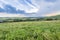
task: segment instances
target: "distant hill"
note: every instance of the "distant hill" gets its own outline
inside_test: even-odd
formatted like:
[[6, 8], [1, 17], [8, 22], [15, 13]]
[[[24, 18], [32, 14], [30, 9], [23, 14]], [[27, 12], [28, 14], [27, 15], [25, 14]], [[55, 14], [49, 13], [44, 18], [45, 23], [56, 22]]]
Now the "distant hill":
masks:
[[56, 15], [56, 16], [45, 17], [45, 19], [51, 19], [60, 20], [60, 15]]
[[45, 17], [0, 17], [0, 23], [5, 22], [17, 22], [28, 21], [47, 21], [56, 20], [60, 20], [60, 15], [58, 15], [56, 16]]

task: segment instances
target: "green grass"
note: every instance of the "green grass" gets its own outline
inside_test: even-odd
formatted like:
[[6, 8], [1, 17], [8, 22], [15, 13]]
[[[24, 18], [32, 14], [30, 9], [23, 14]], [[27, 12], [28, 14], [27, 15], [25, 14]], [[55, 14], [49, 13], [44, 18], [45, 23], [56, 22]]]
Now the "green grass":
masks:
[[33, 21], [31, 22], [18, 22], [4, 23], [0, 23], [0, 40], [60, 40], [60, 21]]

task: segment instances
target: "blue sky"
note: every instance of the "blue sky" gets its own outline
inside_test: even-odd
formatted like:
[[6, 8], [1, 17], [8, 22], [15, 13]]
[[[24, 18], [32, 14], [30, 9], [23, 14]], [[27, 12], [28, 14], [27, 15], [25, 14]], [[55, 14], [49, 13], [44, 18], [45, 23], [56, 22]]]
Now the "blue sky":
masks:
[[14, 1], [10, 0], [0, 0], [0, 17], [9, 17], [7, 16], [12, 17], [16, 17], [14, 16], [23, 17], [38, 17], [47, 16], [60, 15], [60, 0], [12, 0]]

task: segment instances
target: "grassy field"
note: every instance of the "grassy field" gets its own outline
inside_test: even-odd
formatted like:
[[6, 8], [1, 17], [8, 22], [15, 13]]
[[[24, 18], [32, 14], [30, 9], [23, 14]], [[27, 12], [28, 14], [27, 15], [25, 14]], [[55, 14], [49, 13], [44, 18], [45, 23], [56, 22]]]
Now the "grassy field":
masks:
[[60, 40], [60, 21], [33, 21], [31, 22], [18, 22], [4, 23], [0, 23], [0, 40]]

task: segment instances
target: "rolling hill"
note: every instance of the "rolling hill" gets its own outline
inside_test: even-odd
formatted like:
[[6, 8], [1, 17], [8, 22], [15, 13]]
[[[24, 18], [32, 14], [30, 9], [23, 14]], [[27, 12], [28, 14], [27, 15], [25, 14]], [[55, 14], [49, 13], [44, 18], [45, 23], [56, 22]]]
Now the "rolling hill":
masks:
[[45, 17], [48, 19], [53, 19], [60, 20], [60, 15], [56, 15], [56, 16]]

